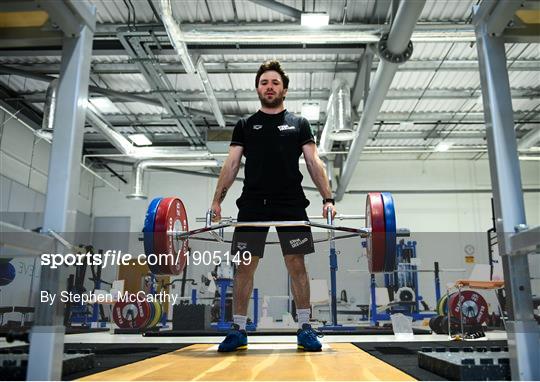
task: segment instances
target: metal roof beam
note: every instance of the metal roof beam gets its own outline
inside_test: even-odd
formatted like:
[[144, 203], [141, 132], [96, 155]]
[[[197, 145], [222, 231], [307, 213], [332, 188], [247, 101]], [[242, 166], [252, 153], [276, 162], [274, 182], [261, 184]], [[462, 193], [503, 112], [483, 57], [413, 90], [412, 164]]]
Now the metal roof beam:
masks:
[[498, 36], [502, 35], [509, 23], [515, 16], [515, 12], [523, 5], [524, 1], [513, 0], [509, 1], [504, 1], [484, 0], [479, 5], [475, 6], [475, 10], [473, 20], [473, 24], [485, 23], [486, 27], [486, 32], [491, 35]]
[[81, 30], [81, 25], [85, 25], [94, 33], [96, 26], [95, 6], [85, 1], [75, 0], [50, 1], [48, 0], [36, 0], [37, 4], [48, 13], [50, 17], [62, 30], [66, 36], [73, 37], [78, 36]]
[[[376, 122], [405, 122], [409, 121], [413, 122], [449, 124], [465, 124], [476, 123], [481, 124], [485, 123], [483, 112], [415, 112], [409, 120], [410, 112], [380, 112], [377, 117]], [[172, 115], [166, 114], [131, 114], [141, 123], [145, 124], [172, 125], [174, 121]], [[115, 125], [129, 125], [133, 124], [133, 120], [127, 118], [125, 114], [103, 114], [109, 122]], [[517, 123], [540, 123], [538, 120], [528, 120], [526, 119], [529, 112], [525, 111], [514, 112], [514, 121]], [[244, 116], [240, 114], [232, 115], [227, 113], [225, 118], [237, 119]]]
[[360, 102], [364, 99], [364, 104], [368, 95], [371, 71], [372, 71], [373, 53], [368, 49], [366, 49], [358, 65], [358, 68], [355, 79], [354, 84], [351, 90], [351, 102], [352, 108], [357, 112], [360, 108]]
[[[184, 102], [207, 101], [206, 95], [197, 90], [191, 91], [179, 91], [175, 90], [165, 91], [131, 92], [120, 92], [93, 86], [88, 88], [92, 93], [106, 95], [113, 101], [118, 102], [138, 102], [158, 106], [163, 106], [158, 99], [152, 98], [158, 95], [168, 94], [176, 96]], [[434, 99], [470, 99], [476, 101], [481, 94], [481, 90], [477, 89], [434, 89], [430, 90], [414, 89], [390, 89], [385, 100], [408, 100], [421, 98], [425, 100]], [[304, 100], [309, 97], [310, 99], [323, 101], [328, 100], [330, 94], [330, 90], [320, 90], [299, 89], [295, 90], [289, 90], [287, 96], [287, 100]], [[526, 89], [521, 88], [517, 89], [512, 89], [512, 97], [514, 100], [519, 99], [538, 99], [540, 96], [540, 91], [535, 88]], [[235, 100], [242, 102], [251, 102], [257, 100], [256, 91], [251, 89], [247, 90], [236, 90], [236, 96]], [[25, 92], [17, 95], [31, 102], [44, 102], [45, 98], [45, 92]], [[230, 90], [222, 90], [220, 91], [214, 91], [217, 100], [222, 102], [230, 101]]]
[[302, 11], [284, 4], [278, 2], [274, 0], [250, 0], [251, 2], [256, 4], [267, 8], [271, 10], [296, 19], [301, 19]]
[[[299, 55], [342, 54], [362, 54], [365, 44], [360, 43], [350, 44], [344, 44], [334, 43], [332, 44], [297, 44], [285, 45], [281, 44], [263, 45], [229, 45], [225, 44], [213, 45], [188, 45], [188, 49], [194, 55], [267, 55], [269, 50], [275, 55]], [[33, 47], [27, 50], [17, 49], [6, 49], [0, 50], [0, 56], [9, 57], [60, 57], [61, 53], [60, 47], [53, 44], [49, 44], [44, 48]], [[95, 41], [92, 56], [128, 56], [125, 50], [120, 46], [114, 42], [105, 44]], [[159, 50], [159, 55], [175, 56], [176, 52], [165, 43], [163, 49]], [[14, 46], [8, 45], [4, 45], [3, 38], [0, 42], [0, 47], [11, 48]]]
[[[198, 33], [204, 35], [215, 33], [217, 31], [231, 31], [246, 32], [257, 31], [261, 32], [278, 31], [282, 32], [293, 31], [305, 32], [306, 29], [295, 23], [278, 23], [266, 21], [256, 22], [236, 22], [232, 20], [230, 22], [208, 23], [182, 23], [182, 30], [192, 36]], [[448, 40], [448, 34], [453, 33], [460, 35], [463, 33], [471, 33], [474, 39], [474, 29], [472, 25], [468, 24], [458, 24], [454, 22], [443, 22], [439, 23], [427, 22], [419, 22], [412, 35], [418, 34], [433, 33], [433, 37], [441, 39]], [[389, 25], [377, 25], [359, 22], [348, 22], [345, 24], [332, 24], [325, 28], [323, 33], [327, 33], [344, 32], [356, 34], [359, 32], [367, 32], [376, 35], [389, 29]], [[128, 28], [127, 24], [123, 23], [103, 23], [97, 25], [96, 37], [114, 37], [119, 28]], [[165, 30], [162, 24], [137, 24], [136, 30], [145, 31], [152, 29], [158, 34], [165, 35]]]
[[[305, 60], [301, 61], [279, 60], [289, 73], [298, 72], [305, 73], [307, 69], [314, 73], [357, 73], [359, 65], [356, 59], [342, 59], [336, 64], [335, 59], [325, 61], [317, 61]], [[417, 71], [478, 71], [478, 60], [447, 60], [441, 64], [440, 60], [412, 60], [399, 67], [398, 72]], [[243, 74], [254, 74], [261, 63], [257, 61], [237, 62], [214, 62], [205, 60], [205, 66], [208, 74], [224, 74], [228, 73]], [[126, 62], [112, 63], [93, 63], [92, 68], [92, 74], [139, 74], [140, 70], [136, 64], [130, 63]], [[29, 63], [22, 65], [13, 65], [9, 64], [9, 68], [24, 70], [27, 74], [58, 74], [60, 69], [60, 63]], [[517, 60], [507, 69], [511, 71], [540, 71], [540, 66], [537, 60]], [[186, 74], [184, 69], [174, 62], [161, 62], [160, 67], [166, 74]], [[0, 72], [3, 72], [1, 68], [8, 67], [0, 64]], [[376, 67], [371, 67], [371, 72], [375, 71]], [[374, 57], [373, 62], [377, 63], [378, 59]]]

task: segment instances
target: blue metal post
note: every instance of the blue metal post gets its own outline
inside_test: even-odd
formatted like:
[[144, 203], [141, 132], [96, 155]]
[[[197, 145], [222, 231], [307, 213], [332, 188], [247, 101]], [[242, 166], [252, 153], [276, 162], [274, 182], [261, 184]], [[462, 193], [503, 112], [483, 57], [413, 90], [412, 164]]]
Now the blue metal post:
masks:
[[371, 324], [375, 326], [376, 324], [377, 326], [377, 315], [376, 294], [376, 289], [375, 291], [376, 286], [375, 279], [375, 275], [371, 273], [370, 278], [370, 282], [371, 302]]
[[[421, 297], [419, 293], [419, 288], [418, 277], [417, 266], [411, 264], [410, 269], [412, 273], [413, 289], [415, 291], [416, 295], [416, 300], [415, 298], [416, 306], [416, 312], [420, 313], [420, 299]], [[416, 241], [408, 241], [407, 244], [410, 248], [412, 252], [411, 258], [416, 258]]]
[[258, 288], [254, 288], [253, 291], [253, 305], [254, 303], [253, 312], [254, 316], [253, 318], [253, 322], [256, 329], [258, 322]]
[[218, 330], [226, 330], [231, 326], [226, 321], [226, 293], [231, 281], [230, 279], [218, 279], [217, 282], [220, 288], [220, 316], [218, 324]]
[[197, 291], [196, 289], [192, 289], [191, 292], [191, 303], [194, 305], [198, 304], [197, 303]]
[[[338, 327], [337, 320], [337, 301], [336, 292], [337, 288], [336, 279], [336, 272], [338, 268], [337, 261], [337, 257], [335, 247], [335, 235], [334, 230], [330, 230], [329, 253], [330, 270], [331, 284], [331, 312], [332, 324], [334, 327]], [[333, 220], [332, 215], [330, 211], [328, 211], [327, 222], [329, 225], [333, 225]]]

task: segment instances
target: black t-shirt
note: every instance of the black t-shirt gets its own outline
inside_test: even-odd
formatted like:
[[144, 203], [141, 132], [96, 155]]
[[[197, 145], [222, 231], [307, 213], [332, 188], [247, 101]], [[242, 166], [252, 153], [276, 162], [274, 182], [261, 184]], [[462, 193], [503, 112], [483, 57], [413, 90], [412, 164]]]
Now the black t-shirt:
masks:
[[238, 145], [243, 146], [243, 154], [246, 158], [245, 165], [245, 177], [242, 195], [238, 202], [239, 206], [242, 201], [255, 201], [267, 199], [271, 202], [296, 203], [301, 202], [305, 207], [309, 204], [304, 194], [301, 184], [303, 178], [299, 168], [299, 158], [302, 153], [302, 145], [314, 141], [309, 122], [305, 118], [296, 116], [285, 110], [278, 114], [269, 114], [259, 111], [248, 118], [240, 120], [235, 126], [230, 145]]

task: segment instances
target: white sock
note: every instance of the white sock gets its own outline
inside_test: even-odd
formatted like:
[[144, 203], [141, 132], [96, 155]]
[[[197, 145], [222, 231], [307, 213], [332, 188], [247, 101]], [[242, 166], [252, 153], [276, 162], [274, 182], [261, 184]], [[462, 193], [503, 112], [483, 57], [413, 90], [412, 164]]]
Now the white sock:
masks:
[[233, 322], [238, 325], [240, 330], [246, 330], [246, 328], [247, 316], [241, 315], [233, 315]]
[[296, 311], [297, 315], [298, 323], [299, 328], [302, 329], [303, 324], [307, 324], [309, 323], [310, 315], [310, 309], [308, 308], [306, 309], [297, 309]]

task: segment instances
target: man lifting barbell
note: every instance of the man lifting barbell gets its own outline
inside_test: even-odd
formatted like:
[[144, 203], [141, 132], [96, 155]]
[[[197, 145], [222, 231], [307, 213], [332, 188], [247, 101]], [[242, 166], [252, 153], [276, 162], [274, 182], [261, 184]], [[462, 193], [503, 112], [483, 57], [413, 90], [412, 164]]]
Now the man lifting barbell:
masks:
[[[309, 173], [323, 199], [323, 217], [330, 211], [333, 217], [336, 213], [331, 190], [322, 161], [318, 157], [317, 148], [308, 122], [305, 118], [296, 116], [286, 110], [283, 103], [287, 93], [289, 79], [277, 61], [268, 61], [260, 66], [256, 76], [255, 85], [261, 104], [260, 110], [248, 118], [239, 120], [234, 129], [228, 156], [222, 168], [211, 207], [214, 214], [213, 221], [221, 220], [221, 205], [239, 170], [242, 154], [245, 158], [245, 178], [242, 194], [236, 202], [239, 209], [238, 221], [248, 222], [263, 221], [295, 221], [308, 220], [305, 209], [309, 204], [301, 187], [302, 175], [299, 169], [299, 157], [303, 153]], [[276, 227], [287, 269], [291, 279], [293, 297], [296, 305], [299, 329], [297, 333], [298, 348], [307, 351], [320, 351], [322, 347], [309, 323], [310, 313], [310, 297], [309, 278], [305, 267], [304, 256], [315, 251], [310, 227], [304, 226]], [[248, 301], [252, 291], [254, 274], [259, 261], [263, 256], [266, 239], [269, 227], [236, 227], [233, 238], [232, 253], [248, 251], [253, 255], [250, 264], [239, 264], [234, 279], [234, 305], [233, 326], [220, 346], [217, 351], [228, 352], [247, 348], [246, 326]]]

